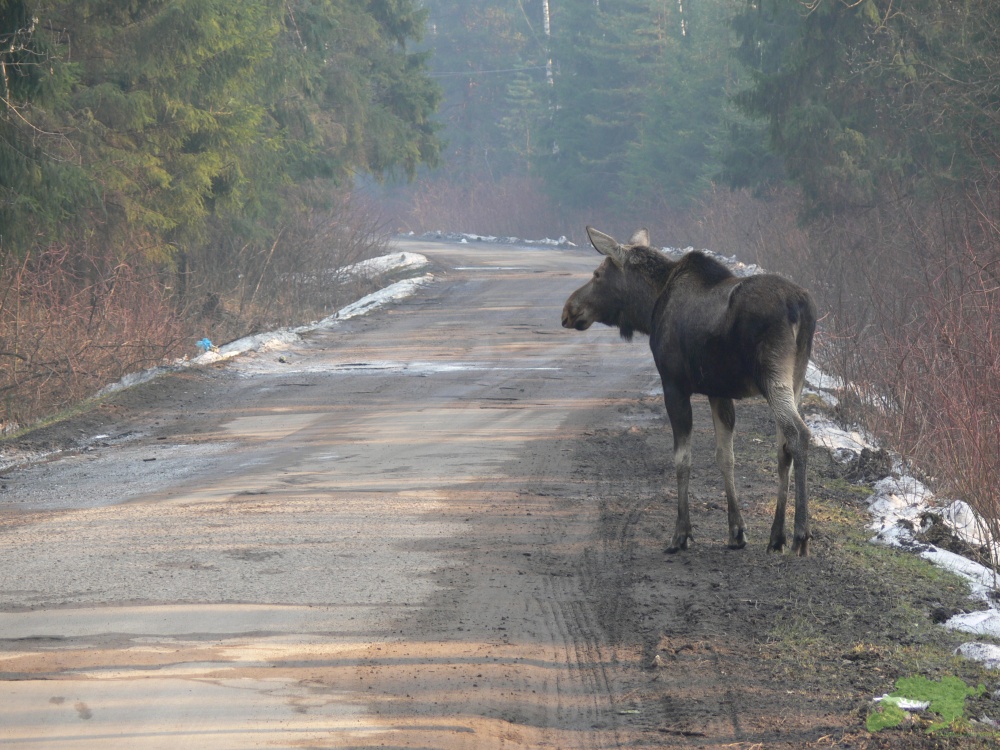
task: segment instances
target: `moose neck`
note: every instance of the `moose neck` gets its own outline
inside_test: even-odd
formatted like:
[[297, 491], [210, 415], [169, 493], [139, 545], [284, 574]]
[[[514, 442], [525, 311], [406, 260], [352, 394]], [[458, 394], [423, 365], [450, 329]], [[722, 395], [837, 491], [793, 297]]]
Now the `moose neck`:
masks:
[[678, 263], [668, 259], [662, 252], [651, 248], [638, 246], [631, 248], [627, 261], [623, 269], [634, 283], [630, 284], [632, 292], [627, 300], [623, 300], [621, 320], [619, 327], [622, 337], [630, 340], [635, 331], [649, 336], [652, 326], [653, 310], [657, 300], [665, 288], [671, 273]]

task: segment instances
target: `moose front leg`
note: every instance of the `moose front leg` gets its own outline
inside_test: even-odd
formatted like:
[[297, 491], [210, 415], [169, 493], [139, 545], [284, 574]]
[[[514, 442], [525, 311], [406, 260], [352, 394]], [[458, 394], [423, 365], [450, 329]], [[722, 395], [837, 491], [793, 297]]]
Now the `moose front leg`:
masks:
[[689, 396], [681, 396], [665, 386], [664, 390], [666, 406], [672, 429], [674, 444], [674, 460], [677, 483], [677, 519], [674, 534], [665, 552], [672, 553], [687, 549], [689, 541], [693, 541], [688, 499], [691, 463], [691, 437], [693, 420]]
[[716, 460], [723, 476], [727, 502], [729, 537], [728, 545], [730, 549], [743, 549], [747, 543], [746, 529], [739, 506], [735, 487], [734, 468], [733, 433], [735, 425], [735, 411], [732, 399], [722, 398], [709, 398], [716, 437]]

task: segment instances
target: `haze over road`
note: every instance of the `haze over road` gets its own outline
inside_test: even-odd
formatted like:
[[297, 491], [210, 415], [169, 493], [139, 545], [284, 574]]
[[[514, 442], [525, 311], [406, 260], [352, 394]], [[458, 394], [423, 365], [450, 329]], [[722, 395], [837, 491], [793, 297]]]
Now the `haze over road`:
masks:
[[582, 594], [602, 543], [592, 489], [575, 468], [574, 439], [615, 414], [616, 404], [654, 390], [657, 378], [645, 341], [625, 346], [611, 328], [578, 334], [560, 329], [560, 306], [600, 261], [589, 250], [402, 242], [400, 248], [429, 256], [436, 279], [412, 298], [309, 337], [301, 348], [253, 354], [226, 365], [168, 376], [124, 394], [101, 412], [101, 437], [89, 449], [5, 473], [0, 494], [0, 746], [59, 748], [435, 747], [615, 747], [620, 698], [606, 675], [609, 657], [590, 599]]

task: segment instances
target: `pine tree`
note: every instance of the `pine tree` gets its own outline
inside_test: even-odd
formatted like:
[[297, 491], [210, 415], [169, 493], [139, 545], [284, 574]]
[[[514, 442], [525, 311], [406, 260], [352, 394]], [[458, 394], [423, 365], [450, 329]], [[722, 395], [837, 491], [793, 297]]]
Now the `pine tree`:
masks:
[[626, 169], [629, 175], [625, 192], [629, 205], [655, 211], [654, 206], [682, 207], [709, 189], [720, 169], [721, 145], [732, 117], [728, 103], [731, 88], [736, 85], [736, 73], [733, 66], [729, 20], [739, 0], [688, 0], [682, 3], [661, 5], [654, 24], [649, 23], [649, 32], [655, 32], [655, 61], [650, 72], [650, 82], [643, 92], [644, 101], [639, 131], [628, 151]]
[[534, 122], [547, 104], [544, 75], [547, 53], [540, 0], [427, 0], [430, 29], [427, 42], [433, 53], [431, 64], [445, 94], [441, 115], [448, 147], [446, 157], [449, 168], [448, 179], [454, 181], [496, 180], [513, 172], [523, 171], [525, 163], [531, 159], [525, 145], [533, 141]]
[[76, 67], [61, 60], [58, 40], [44, 33], [27, 0], [0, 0], [0, 255], [23, 253], [39, 233], [56, 237], [71, 230], [68, 223], [81, 205], [85, 205], [93, 198], [69, 137], [70, 131], [60, 112], [76, 80]]

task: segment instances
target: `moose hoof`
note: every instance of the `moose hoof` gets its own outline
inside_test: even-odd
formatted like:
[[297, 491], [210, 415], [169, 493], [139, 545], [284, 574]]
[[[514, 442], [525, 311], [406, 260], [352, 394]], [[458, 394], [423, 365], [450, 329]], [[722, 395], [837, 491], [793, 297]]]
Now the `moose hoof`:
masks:
[[682, 550], [687, 550], [689, 541], [694, 539], [688, 534], [682, 534], [675, 537], [667, 547], [666, 546], [665, 553], [672, 554]]
[[792, 549], [792, 553], [802, 557], [808, 556], [808, 542], [810, 537], [807, 536], [802, 538], [796, 537], [793, 540]]
[[781, 554], [787, 543], [786, 537], [783, 534], [771, 539], [767, 547], [767, 551]]
[[731, 536], [728, 546], [728, 548], [733, 550], [744, 549], [747, 543], [746, 529], [740, 528], [733, 534]]

